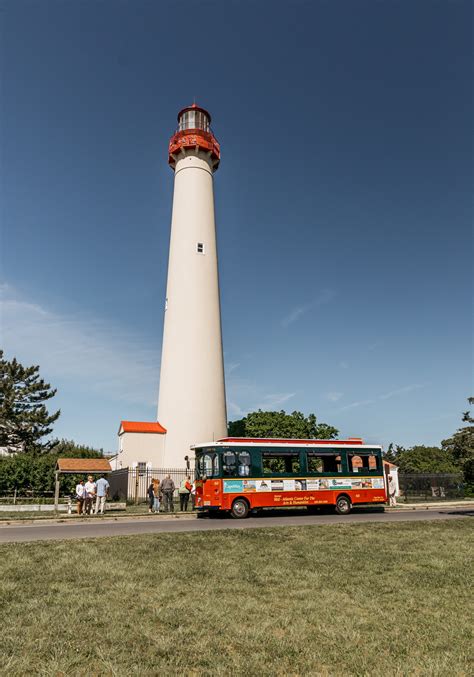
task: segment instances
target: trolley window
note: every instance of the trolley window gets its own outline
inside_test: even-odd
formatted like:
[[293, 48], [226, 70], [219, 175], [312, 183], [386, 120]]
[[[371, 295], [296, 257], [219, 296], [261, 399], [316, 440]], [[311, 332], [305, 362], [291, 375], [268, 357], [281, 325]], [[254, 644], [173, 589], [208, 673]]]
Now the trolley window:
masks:
[[250, 475], [251, 457], [249, 451], [231, 450], [225, 450], [222, 456], [222, 464], [224, 476], [237, 477], [247, 477]]
[[361, 473], [380, 472], [381, 468], [381, 463], [380, 456], [373, 452], [364, 453], [364, 452], [355, 451], [352, 453], [348, 453], [347, 457], [348, 463], [348, 471], [352, 473]]
[[278, 453], [264, 452], [262, 455], [262, 469], [264, 475], [299, 474], [301, 472], [299, 452]]
[[342, 458], [340, 454], [336, 453], [327, 453], [323, 454], [321, 453], [307, 452], [307, 467], [309, 473], [315, 473], [319, 474], [330, 473], [342, 473]]
[[208, 478], [219, 477], [219, 467], [218, 454], [211, 452], [208, 453], [204, 453], [199, 457], [198, 464], [198, 471], [201, 478], [205, 476]]

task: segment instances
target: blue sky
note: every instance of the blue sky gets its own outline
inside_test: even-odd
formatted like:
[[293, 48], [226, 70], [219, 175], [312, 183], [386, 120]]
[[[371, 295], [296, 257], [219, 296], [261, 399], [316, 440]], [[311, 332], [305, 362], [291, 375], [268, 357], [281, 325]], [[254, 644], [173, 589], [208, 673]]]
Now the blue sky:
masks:
[[254, 408], [301, 410], [339, 428], [342, 436], [364, 436], [370, 443], [435, 444], [455, 430], [472, 389], [472, 171], [471, 4], [467, 2], [349, 2], [190, 2], [4, 0], [1, 16], [3, 38], [3, 81], [1, 105], [2, 252], [2, 343], [8, 356], [40, 365], [42, 373], [59, 390], [54, 402], [63, 410], [55, 434], [110, 450], [116, 449], [116, 432], [121, 419], [154, 420], [156, 410], [173, 179], [167, 164], [167, 144], [179, 109], [195, 100], [212, 112], [214, 132], [221, 144], [222, 162], [215, 179], [225, 360], [229, 418], [238, 418]]

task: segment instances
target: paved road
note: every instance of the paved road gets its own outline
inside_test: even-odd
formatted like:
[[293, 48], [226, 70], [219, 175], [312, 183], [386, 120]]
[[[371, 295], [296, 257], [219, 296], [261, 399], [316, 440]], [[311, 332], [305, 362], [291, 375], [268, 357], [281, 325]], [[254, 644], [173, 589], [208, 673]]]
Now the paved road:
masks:
[[393, 512], [372, 512], [356, 511], [347, 516], [317, 514], [313, 515], [292, 513], [280, 514], [276, 511], [244, 520], [222, 519], [199, 519], [191, 518], [169, 519], [154, 518], [134, 519], [120, 518], [115, 520], [104, 518], [93, 518], [89, 521], [77, 523], [26, 524], [22, 525], [15, 524], [0, 526], [0, 543], [120, 536], [155, 533], [174, 533], [196, 531], [211, 531], [227, 529], [243, 529], [267, 527], [294, 526], [331, 524], [353, 524], [373, 522], [390, 522], [450, 519], [460, 519], [474, 516], [474, 511], [463, 508], [447, 508], [434, 510], [420, 510]]

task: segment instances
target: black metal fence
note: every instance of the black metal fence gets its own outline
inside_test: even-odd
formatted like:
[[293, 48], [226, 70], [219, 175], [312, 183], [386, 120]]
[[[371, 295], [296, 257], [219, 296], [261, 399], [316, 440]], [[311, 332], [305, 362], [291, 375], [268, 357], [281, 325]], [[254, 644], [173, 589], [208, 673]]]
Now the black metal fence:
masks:
[[[463, 473], [444, 474], [426, 473], [398, 474], [400, 494], [398, 500], [403, 502], [455, 500], [464, 497]], [[110, 484], [110, 496], [112, 500], [138, 504], [147, 501], [147, 489], [154, 478], [162, 480], [169, 474], [175, 483], [176, 493], [182, 480], [192, 473], [184, 468], [162, 468], [156, 469], [124, 468], [110, 472], [107, 477]]]
[[107, 477], [110, 485], [110, 496], [113, 501], [126, 501], [138, 504], [147, 500], [147, 490], [153, 479], [158, 479], [161, 481], [169, 474], [174, 481], [176, 488], [176, 494], [182, 480], [192, 473], [184, 468], [168, 468], [152, 469], [148, 468], [144, 469], [140, 468], [124, 468], [110, 472]]
[[464, 497], [464, 490], [463, 477], [462, 473], [443, 474], [425, 473], [403, 474], [399, 473], [398, 477], [399, 481], [400, 494], [399, 501], [411, 502], [418, 501], [437, 501], [458, 499]]

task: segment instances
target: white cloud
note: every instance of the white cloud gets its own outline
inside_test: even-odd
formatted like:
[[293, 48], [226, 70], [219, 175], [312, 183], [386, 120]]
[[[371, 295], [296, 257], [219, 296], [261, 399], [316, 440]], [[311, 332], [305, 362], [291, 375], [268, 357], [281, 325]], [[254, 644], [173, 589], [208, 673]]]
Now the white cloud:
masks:
[[314, 300], [306, 304], [296, 306], [281, 320], [281, 324], [286, 327], [297, 321], [300, 317], [309, 311], [332, 301], [336, 295], [335, 291], [331, 289], [323, 289]]
[[[8, 359], [15, 356], [25, 364], [40, 364], [42, 376], [54, 385], [64, 384], [82, 393], [98, 394], [106, 399], [141, 405], [156, 406], [158, 393], [160, 345], [152, 346], [146, 345], [142, 336], [117, 326], [109, 326], [99, 319], [82, 316], [61, 314], [41, 305], [21, 297], [14, 289], [7, 285], [0, 285], [0, 296], [2, 316], [2, 345]], [[233, 418], [242, 417], [255, 409], [269, 410], [280, 408], [293, 397], [295, 393], [283, 392], [266, 394], [263, 388], [248, 380], [236, 378], [241, 362], [228, 362], [226, 367], [229, 416]]]
[[273, 410], [283, 405], [289, 400], [295, 396], [295, 393], [278, 393], [276, 394], [271, 394], [265, 395], [263, 399], [260, 403], [255, 406], [255, 409], [261, 409], [264, 411], [268, 411]]
[[264, 387], [257, 385], [254, 381], [242, 378], [229, 377], [226, 381], [227, 403], [229, 418], [242, 418], [250, 412], [260, 409], [264, 411], [279, 409], [283, 407], [297, 393], [289, 392], [265, 393]]
[[375, 403], [376, 400], [372, 399], [367, 399], [365, 400], [357, 401], [340, 408], [339, 411], [343, 411]]
[[288, 315], [283, 318], [281, 323], [284, 327], [288, 326], [297, 320], [311, 308], [309, 304], [305, 306], [298, 306], [293, 309]]
[[325, 394], [326, 399], [327, 399], [332, 402], [336, 402], [342, 398], [344, 393], [340, 392], [332, 391], [334, 392], [329, 392]]
[[395, 396], [423, 388], [424, 386], [420, 384], [411, 384], [406, 386], [389, 392], [379, 396], [379, 400], [385, 400]]
[[109, 327], [99, 319], [58, 314], [36, 303], [22, 299], [9, 285], [1, 285], [0, 298], [2, 302], [2, 345], [8, 358], [15, 356], [25, 364], [40, 364], [42, 376], [49, 380], [66, 379], [74, 383], [74, 387], [81, 390], [97, 392], [112, 399], [133, 403], [151, 405], [156, 404], [158, 389], [159, 359], [159, 347], [147, 346], [140, 335], [136, 335], [120, 327]]
[[230, 417], [243, 417], [245, 416], [247, 412], [241, 409], [240, 406], [232, 401], [228, 400], [227, 402], [227, 406], [228, 414]]
[[383, 342], [381, 341], [377, 341], [373, 343], [372, 343], [367, 346], [367, 348], [369, 351], [373, 351], [377, 349], [379, 347], [383, 345]]
[[240, 363], [234, 363], [230, 362], [232, 363], [226, 364], [225, 368], [226, 374], [230, 374], [236, 370], [240, 365]]
[[411, 384], [379, 395], [374, 398], [358, 401], [352, 403], [340, 408], [339, 411], [343, 411], [348, 410], [362, 406], [376, 403], [377, 401], [381, 401], [389, 399], [393, 397], [426, 387], [421, 384]]

